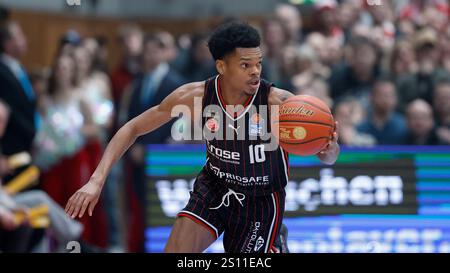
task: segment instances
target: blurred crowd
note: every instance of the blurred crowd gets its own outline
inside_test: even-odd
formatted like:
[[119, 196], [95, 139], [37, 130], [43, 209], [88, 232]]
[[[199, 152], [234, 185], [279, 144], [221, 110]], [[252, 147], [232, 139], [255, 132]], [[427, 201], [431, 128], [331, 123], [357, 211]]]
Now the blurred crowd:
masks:
[[[0, 32], [0, 175], [5, 185], [14, 180], [27, 166], [15, 169], [9, 166], [8, 157], [27, 151], [41, 172], [39, 187], [13, 197], [0, 191], [0, 251], [57, 251], [63, 249], [60, 243], [75, 240], [83, 243], [84, 249], [111, 251], [144, 251], [145, 144], [171, 142], [171, 123], [139, 139], [113, 169], [93, 217], [83, 217], [78, 221], [67, 218], [61, 211], [70, 196], [87, 181], [98, 163], [108, 141], [121, 125], [158, 103], [177, 87], [187, 82], [204, 80], [216, 74], [215, 65], [206, 44], [211, 28], [177, 37], [164, 30], [144, 33], [138, 25], [127, 24], [120, 27], [117, 41], [108, 41], [102, 36], [82, 37], [74, 30], [68, 30], [61, 39], [51, 67], [27, 72], [19, 62], [27, 49], [26, 39], [19, 23], [8, 19], [8, 10], [2, 9]], [[281, 3], [257, 25], [263, 37], [263, 77], [294, 94], [307, 94], [319, 97], [329, 105], [339, 125], [340, 143], [351, 146], [396, 145], [450, 145], [450, 8], [445, 0], [366, 1], [362, 0], [318, 0], [305, 7]], [[18, 209], [25, 211], [37, 202], [48, 204], [51, 226], [38, 232], [13, 219]], [[107, 42], [121, 43], [121, 63], [109, 71], [107, 67]], [[22, 201], [24, 193], [33, 201]]]
[[278, 6], [273, 17], [265, 21], [262, 27], [266, 55], [266, 76], [280, 86], [297, 94], [309, 94], [318, 96], [328, 103], [339, 123], [340, 143], [353, 146], [390, 145], [450, 145], [450, 71], [449, 62], [450, 40], [449, 7], [446, 1], [432, 0], [388, 1], [366, 1], [352, 0], [340, 1], [315, 1], [309, 16], [309, 24], [307, 28], [303, 26], [305, 16], [296, 8], [287, 4]]

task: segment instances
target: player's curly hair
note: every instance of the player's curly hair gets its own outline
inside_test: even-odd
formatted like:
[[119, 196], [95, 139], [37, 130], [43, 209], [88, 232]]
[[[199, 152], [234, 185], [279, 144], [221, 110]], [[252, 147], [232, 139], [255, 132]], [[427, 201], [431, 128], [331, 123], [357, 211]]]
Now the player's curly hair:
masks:
[[261, 40], [260, 36], [257, 30], [248, 24], [243, 22], [234, 21], [232, 22], [226, 23], [220, 26], [214, 31], [209, 39], [208, 44], [209, 49], [215, 61], [216, 60], [221, 59], [228, 54], [233, 52], [237, 48], [251, 48], [260, 46]]

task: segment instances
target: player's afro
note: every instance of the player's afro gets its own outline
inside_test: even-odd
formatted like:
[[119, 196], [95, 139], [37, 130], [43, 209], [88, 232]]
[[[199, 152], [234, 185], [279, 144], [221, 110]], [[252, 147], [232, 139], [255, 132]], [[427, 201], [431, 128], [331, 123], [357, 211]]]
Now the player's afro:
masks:
[[260, 36], [257, 30], [246, 23], [234, 21], [234, 22], [225, 23], [217, 28], [213, 33], [209, 39], [208, 44], [209, 49], [215, 61], [216, 60], [221, 59], [226, 55], [233, 52], [237, 48], [252, 48], [260, 46]]

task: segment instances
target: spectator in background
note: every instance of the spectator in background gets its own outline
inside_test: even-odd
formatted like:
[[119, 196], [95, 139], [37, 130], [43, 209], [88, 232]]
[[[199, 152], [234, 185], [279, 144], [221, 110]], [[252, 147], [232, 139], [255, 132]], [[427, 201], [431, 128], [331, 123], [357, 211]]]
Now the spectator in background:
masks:
[[430, 15], [426, 13], [428, 10], [433, 9], [440, 13], [444, 16], [448, 16], [448, 5], [445, 0], [412, 0], [400, 10], [399, 15], [399, 19], [408, 19], [412, 21], [416, 26], [421, 27], [425, 26], [429, 24]]
[[99, 134], [98, 139], [102, 145], [108, 140], [108, 135], [112, 125], [114, 108], [111, 91], [110, 82], [108, 75], [100, 70], [94, 68], [94, 61], [98, 52], [98, 45], [95, 39], [88, 39], [88, 42], [83, 42], [81, 46], [76, 47], [73, 55], [76, 63], [76, 85], [78, 94], [87, 104], [92, 115], [94, 124], [98, 127]]
[[[150, 34], [145, 36], [143, 47], [143, 52], [141, 57], [142, 63], [142, 73], [138, 74], [133, 81], [131, 88], [131, 94], [129, 107], [128, 118], [130, 120], [152, 107], [159, 104], [168, 94], [183, 84], [185, 81], [175, 70], [171, 69], [164, 54], [166, 45], [159, 35], [155, 34]], [[132, 217], [136, 219], [143, 219], [142, 215], [145, 202], [145, 146], [152, 143], [166, 143], [171, 135], [172, 121], [163, 126], [158, 130], [141, 137], [137, 139], [136, 143], [131, 147], [127, 155], [130, 163], [129, 169], [130, 171], [127, 177], [131, 178], [131, 185], [127, 188], [132, 191], [127, 194], [132, 200], [130, 200], [133, 213]], [[143, 247], [144, 238], [142, 238], [144, 224], [137, 221], [130, 226], [129, 246], [131, 251], [143, 251]]]
[[287, 30], [281, 22], [277, 19], [273, 18], [269, 18], [264, 21], [262, 27], [262, 35], [264, 50], [263, 66], [263, 70], [264, 77], [271, 79], [275, 83], [281, 82], [281, 62], [283, 50], [287, 43]]
[[[41, 190], [34, 190], [25, 192], [21, 192], [11, 196], [3, 190], [2, 186], [1, 179], [5, 173], [9, 173], [11, 169], [8, 162], [0, 152], [0, 251], [24, 252], [33, 250], [36, 251], [48, 251], [47, 240], [42, 239], [43, 230], [35, 230], [28, 227], [26, 222], [22, 223], [17, 222], [13, 213], [20, 212], [27, 214], [27, 209], [39, 205], [47, 205], [49, 209], [50, 226], [49, 228], [53, 234], [53, 238], [55, 238], [59, 244], [59, 250], [63, 250], [68, 241], [79, 239], [83, 228], [80, 223], [66, 215], [63, 209]], [[0, 141], [5, 133], [5, 129], [10, 113], [8, 107], [0, 100]], [[36, 243], [40, 242], [40, 248], [34, 249], [35, 245], [30, 245], [32, 239], [36, 239]], [[6, 234], [2, 231], [2, 227], [7, 230]], [[19, 238], [17, 235], [24, 236]], [[14, 238], [9, 238], [10, 235]]]
[[437, 121], [438, 125], [442, 125], [446, 124], [446, 118], [447, 114], [450, 110], [450, 80], [443, 80], [439, 82], [438, 82], [433, 92], [433, 105], [435, 113], [435, 117]]
[[[0, 142], [2, 142], [10, 116], [10, 109], [8, 105], [2, 100], [0, 100]], [[4, 157], [3, 153], [0, 147], [0, 179], [6, 174], [10, 173], [12, 170], [9, 165], [6, 158]]]
[[281, 77], [280, 81], [276, 83], [276, 85], [287, 90], [289, 90], [293, 93], [297, 93], [308, 87], [315, 77], [322, 77], [324, 78], [329, 76], [329, 68], [321, 63], [315, 50], [308, 44], [305, 43], [300, 46], [288, 46], [284, 48], [281, 60], [281, 68], [280, 72]]
[[88, 116], [91, 120], [87, 121], [95, 127], [95, 131], [86, 139], [86, 147], [89, 153], [90, 163], [93, 169], [98, 164], [105, 145], [108, 140], [110, 131], [113, 121], [114, 108], [108, 75], [98, 70], [93, 70], [93, 62], [96, 57], [94, 55], [98, 46], [97, 42], [93, 39], [89, 42], [95, 44], [94, 49], [90, 49], [84, 44], [76, 47], [73, 55], [76, 64], [75, 75], [75, 80], [76, 88], [74, 90], [88, 109], [86, 109], [89, 114]]
[[3, 6], [0, 6], [0, 25], [5, 23], [9, 20], [10, 14], [10, 10]]
[[375, 137], [377, 144], [384, 145], [395, 145], [404, 143], [406, 138], [407, 130], [406, 123], [403, 116], [395, 112], [397, 105], [397, 95], [395, 86], [391, 81], [384, 79], [379, 79], [374, 84], [370, 98], [372, 109], [366, 120], [359, 124], [357, 128], [359, 132], [369, 134]]
[[311, 80], [306, 88], [298, 90], [297, 90], [296, 94], [299, 95], [309, 95], [314, 96], [318, 98], [328, 105], [328, 107], [333, 108], [333, 101], [329, 93], [329, 89], [328, 85], [326, 81], [320, 77], [316, 77]]
[[191, 40], [191, 46], [187, 54], [187, 60], [184, 67], [180, 68], [180, 72], [187, 81], [191, 82], [200, 81], [206, 78], [213, 77], [216, 73], [215, 64], [213, 59], [212, 59], [207, 46], [207, 41], [208, 35], [204, 33], [198, 33], [194, 34]]
[[293, 87], [292, 91], [295, 93], [299, 93], [302, 90], [306, 89], [310, 84], [314, 77], [319, 75], [318, 66], [319, 61], [316, 53], [311, 47], [305, 44], [297, 48], [295, 48], [293, 61], [295, 62], [295, 68], [294, 73], [291, 77], [290, 80]]
[[331, 96], [335, 99], [345, 96], [355, 96], [366, 110], [369, 106], [368, 96], [369, 97], [371, 87], [380, 74], [379, 61], [379, 53], [371, 41], [362, 37], [356, 37], [350, 42], [348, 54], [344, 62], [332, 69], [331, 75], [329, 82], [331, 89]]
[[[36, 130], [36, 120], [38, 116], [36, 112], [36, 101], [35, 94], [26, 72], [20, 63], [20, 59], [25, 53], [27, 49], [27, 42], [20, 26], [14, 22], [7, 22], [0, 26], [0, 99], [4, 100], [11, 110], [10, 119], [3, 137], [1, 149], [3, 153], [7, 156], [22, 152], [31, 152], [32, 145]], [[10, 180], [28, 166], [25, 166], [16, 170], [11, 176], [5, 177], [5, 181]]]
[[345, 41], [349, 40], [351, 36], [351, 30], [353, 26], [357, 23], [359, 19], [362, 6], [361, 1], [357, 0], [348, 0], [341, 3], [337, 9], [337, 21], [340, 27], [344, 33]]
[[437, 134], [440, 141], [443, 144], [450, 145], [450, 80], [444, 80], [439, 82], [438, 82], [433, 93], [433, 105], [435, 113], [435, 117], [437, 121], [438, 128], [437, 129]]
[[111, 75], [112, 93], [114, 104], [114, 109], [116, 109], [116, 114], [112, 131], [114, 132], [119, 128], [121, 124], [126, 122], [126, 117], [123, 118], [121, 122], [119, 122], [119, 114], [126, 112], [123, 106], [129, 104], [129, 101], [123, 101], [123, 95], [125, 92], [127, 86], [131, 83], [133, 79], [138, 73], [140, 69], [139, 59], [141, 55], [142, 51], [143, 34], [141, 29], [136, 25], [122, 25], [118, 32], [118, 40], [120, 44], [121, 54], [121, 62]]
[[[91, 158], [86, 147], [87, 140], [97, 136], [97, 131], [92, 119], [89, 106], [75, 90], [75, 63], [73, 57], [68, 55], [60, 55], [55, 61], [50, 76], [48, 94], [42, 125], [35, 140], [34, 163], [42, 170], [41, 183], [42, 189], [49, 194], [56, 203], [63, 206], [73, 192], [75, 187], [79, 187], [86, 182], [91, 172], [90, 162]], [[84, 241], [97, 246], [106, 247], [107, 228], [102, 209], [92, 218], [85, 218], [81, 219], [84, 226], [82, 237]]]
[[[99, 45], [96, 39], [91, 38], [83, 39], [82, 46], [76, 47], [74, 54], [76, 63], [77, 73], [77, 85], [76, 92], [82, 97], [82, 101], [86, 102], [92, 117], [92, 122], [95, 127], [96, 134], [87, 139], [86, 149], [89, 154], [90, 162], [90, 169], [89, 173], [93, 173], [95, 166], [99, 163], [101, 154], [106, 146], [112, 128], [114, 115], [114, 104], [113, 104], [109, 78], [107, 74], [102, 71], [99, 65]], [[111, 176], [108, 180], [108, 184], [105, 188], [105, 192], [103, 200], [105, 210], [108, 221], [108, 245], [113, 252], [122, 252], [123, 250], [119, 229], [120, 210], [119, 205], [117, 200], [119, 196], [119, 182], [116, 176]]]
[[414, 23], [411, 20], [407, 19], [397, 19], [396, 24], [397, 28], [396, 29], [397, 33], [396, 34], [397, 37], [405, 40], [412, 41], [416, 30]]
[[48, 89], [48, 81], [49, 73], [47, 69], [37, 69], [31, 72], [30, 73], [30, 82], [35, 92], [37, 104], [37, 109], [38, 113], [42, 116], [42, 113], [45, 112], [45, 107], [46, 107], [45, 103], [48, 93], [47, 95]]
[[406, 117], [408, 129], [408, 133], [405, 144], [412, 145], [437, 145], [439, 141], [436, 133], [434, 120], [433, 115], [433, 110], [430, 104], [425, 101], [421, 99], [417, 99], [408, 104], [406, 111]]
[[277, 86], [284, 89], [289, 91], [294, 92], [294, 87], [292, 81], [293, 76], [298, 72], [298, 65], [297, 61], [298, 51], [298, 47], [294, 46], [286, 46], [282, 53], [282, 57], [280, 61], [280, 80]]
[[108, 70], [107, 65], [108, 58], [107, 39], [106, 37], [100, 35], [95, 37], [88, 37], [82, 40], [81, 45], [89, 51], [89, 55], [92, 56], [91, 67], [91, 73], [95, 73], [106, 74]]
[[345, 38], [344, 33], [340, 27], [337, 17], [338, 14], [337, 9], [338, 4], [336, 0], [319, 0], [314, 2], [313, 21], [314, 25], [313, 30], [319, 32], [328, 38], [337, 41], [342, 46]]
[[440, 64], [442, 68], [446, 70], [447, 73], [450, 73], [450, 28], [449, 26], [445, 32], [441, 35], [439, 35], [439, 41], [438, 45], [440, 52]]
[[295, 56], [294, 60], [296, 64], [295, 74], [292, 76], [291, 81], [294, 87], [297, 91], [296, 92], [300, 91], [305, 88], [307, 88], [316, 77], [325, 78], [329, 77], [330, 73], [329, 68], [322, 63], [319, 58], [317, 52], [308, 44], [304, 44], [295, 50]]
[[[130, 87], [134, 78], [138, 75], [141, 68], [140, 59], [142, 55], [143, 41], [143, 33], [139, 26], [131, 24], [120, 26], [118, 33], [118, 37], [117, 41], [120, 43], [121, 59], [119, 66], [114, 71], [111, 75], [112, 91], [115, 111], [114, 124], [111, 131], [111, 136], [128, 120], [131, 92]], [[125, 221], [127, 225], [128, 242], [126, 247], [120, 245], [125, 242], [117, 242], [118, 237], [116, 232], [118, 227], [110, 224], [112, 234], [108, 235], [112, 251], [119, 248], [127, 248], [131, 252], [139, 251], [138, 243], [130, 243], [140, 239], [136, 234], [140, 232], [140, 224], [136, 225], [133, 219], [139, 219], [143, 212], [138, 212], [141, 208], [135, 205], [137, 198], [133, 198], [135, 202], [130, 201], [129, 217], [130, 221]], [[113, 168], [109, 177], [110, 181], [108, 182], [117, 186], [126, 184], [130, 185], [126, 179], [125, 163], [127, 156], [118, 162]], [[121, 195], [131, 198], [128, 193], [133, 192], [128, 189], [122, 189], [126, 194]], [[115, 217], [115, 220], [111, 218], [112, 214], [108, 212], [109, 222], [120, 220]], [[132, 172], [128, 171], [128, 177], [132, 177]], [[132, 168], [132, 164], [128, 164], [127, 168]], [[138, 225], [138, 230], [133, 228]], [[139, 239], [135, 239], [136, 235]]]
[[[170, 68], [164, 54], [166, 45], [161, 39], [159, 35], [154, 34], [150, 34], [145, 37], [142, 57], [142, 73], [135, 78], [132, 84], [132, 93], [130, 102], [128, 119], [130, 120], [158, 103], [173, 90], [184, 83], [186, 81], [176, 71]], [[164, 143], [170, 135], [170, 125], [165, 127], [157, 132], [149, 134], [137, 141], [139, 143]]]
[[[85, 143], [82, 151], [86, 152], [89, 166], [88, 173], [93, 173], [95, 168], [100, 161], [104, 149], [109, 138], [109, 134], [113, 121], [114, 109], [108, 75], [99, 70], [93, 71], [93, 62], [95, 58], [90, 52], [84, 43], [76, 47], [73, 56], [75, 63], [75, 87], [74, 91], [77, 98], [74, 100], [79, 102], [79, 108], [84, 117], [83, 127], [91, 131], [84, 132], [83, 136]], [[112, 200], [113, 197], [108, 194], [116, 191], [110, 189], [114, 187], [114, 183], [110, 183], [109, 187], [105, 187], [105, 200]], [[114, 208], [115, 203], [109, 202], [106, 207], [114, 212], [119, 210]], [[93, 38], [90, 42], [95, 44], [96, 49], [98, 46]], [[98, 215], [101, 219], [106, 221], [103, 217], [103, 213]], [[96, 50], [91, 51], [95, 54]]]
[[66, 32], [60, 37], [59, 46], [58, 50], [56, 54], [56, 59], [58, 56], [65, 55], [73, 55], [74, 52], [76, 47], [80, 45], [82, 41], [81, 37], [78, 32], [72, 29], [71, 29]]
[[[82, 149], [74, 154], [77, 155], [87, 154], [87, 162], [83, 159], [74, 161], [83, 164], [88, 164], [87, 173], [92, 173], [95, 166], [99, 163], [101, 155], [108, 139], [113, 120], [113, 105], [109, 81], [107, 74], [103, 73], [102, 71], [93, 69], [93, 62], [96, 57], [92, 55], [97, 53], [98, 44], [95, 39], [88, 39], [88, 41], [83, 40], [81, 44], [75, 48], [73, 58], [75, 61], [75, 80], [76, 88], [71, 90], [77, 98], [67, 94], [62, 95], [78, 103], [79, 109], [83, 117], [82, 127], [89, 130], [80, 135], [83, 141]], [[105, 200], [111, 200], [110, 195], [111, 189], [115, 184], [111, 182], [109, 187], [105, 188]], [[114, 206], [117, 203], [107, 203], [106, 208], [118, 211]], [[77, 175], [77, 180], [85, 175]], [[71, 91], [68, 87], [64, 92]], [[59, 101], [60, 105], [65, 102]], [[62, 113], [67, 115], [71, 113]]]
[[448, 23], [449, 11], [449, 5], [444, 3], [444, 5], [436, 6], [428, 6], [424, 12], [424, 14], [425, 24], [439, 32], [445, 31], [445, 29]]
[[296, 45], [300, 43], [302, 39], [302, 18], [299, 9], [293, 5], [281, 3], [276, 6], [274, 14], [276, 19], [279, 20], [287, 31], [286, 34], [286, 45]]
[[391, 78], [395, 81], [400, 78], [409, 75], [416, 73], [418, 69], [414, 49], [411, 43], [407, 40], [398, 40], [395, 45], [392, 53], [390, 57], [391, 58], [389, 71]]
[[437, 34], [432, 28], [426, 28], [415, 34], [414, 43], [417, 58], [418, 70], [416, 73], [407, 75], [398, 79], [397, 84], [399, 93], [400, 103], [399, 107], [403, 112], [406, 105], [413, 100], [419, 98], [423, 99], [429, 103], [432, 103], [432, 91], [436, 83], [441, 80], [450, 77], [450, 73], [439, 67], [439, 52], [437, 46], [438, 39]]
[[319, 58], [319, 63], [324, 65], [325, 69], [320, 69], [323, 70], [322, 76], [327, 77], [328, 79], [330, 72], [331, 74], [330, 68], [337, 64], [341, 61], [342, 53], [342, 45], [334, 40], [326, 37], [318, 32], [311, 32], [306, 38], [306, 44], [312, 47]]
[[334, 107], [333, 111], [335, 120], [338, 122], [339, 126], [338, 125], [339, 140], [341, 144], [349, 146], [366, 146], [364, 147], [372, 146], [376, 144], [376, 139], [372, 135], [365, 133], [358, 132], [356, 125], [360, 123], [365, 117], [364, 116], [365, 112], [360, 103], [356, 99], [348, 97], [337, 102]]
[[174, 37], [170, 32], [161, 30], [155, 33], [155, 35], [159, 36], [160, 39], [165, 46], [164, 47], [164, 53], [163, 51], [164, 59], [165, 61], [170, 64], [174, 63], [177, 57], [179, 52]]
[[31, 249], [30, 242], [33, 235], [33, 229], [29, 226], [25, 224], [20, 224], [15, 221], [15, 216], [13, 212], [0, 204], [0, 253], [20, 253], [29, 252]]
[[[27, 252], [31, 249], [29, 244], [32, 236], [33, 230], [32, 228], [25, 224], [21, 224], [15, 221], [14, 212], [6, 207], [2, 202], [2, 199], [0, 195], [0, 253], [5, 252], [13, 252], [18, 253]], [[10, 113], [9, 107], [4, 102], [0, 100], [0, 142], [5, 132], [6, 127], [9, 119]], [[11, 168], [0, 150], [0, 188], [1, 186], [1, 178], [6, 174], [11, 173]]]
[[386, 2], [381, 5], [368, 5], [366, 1], [365, 5], [366, 11], [361, 14], [361, 21], [370, 28], [370, 37], [372, 41], [377, 47], [381, 52], [387, 53], [391, 50], [393, 46], [395, 41], [395, 37], [396, 29], [394, 23], [394, 15], [392, 9], [391, 2]]
[[83, 230], [83, 226], [78, 221], [71, 218], [65, 213], [64, 209], [48, 196], [44, 191], [38, 190], [34, 190], [18, 193], [14, 196], [10, 196], [4, 192], [0, 185], [0, 205], [4, 205], [7, 204], [9, 209], [13, 211], [18, 211], [22, 210], [26, 214], [30, 208], [42, 205], [46, 205], [48, 208], [48, 215], [50, 222], [48, 229], [49, 233], [47, 236], [55, 240], [56, 245], [55, 249], [51, 248], [47, 239], [46, 238], [42, 238], [38, 245], [33, 251], [36, 252], [48, 252], [52, 251], [59, 252], [64, 252], [68, 242], [76, 240], [80, 242], [80, 237]]
[[320, 61], [324, 61], [326, 58], [327, 54], [326, 47], [327, 41], [326, 37], [322, 34], [318, 32], [312, 32], [307, 35], [307, 36], [305, 41], [306, 45], [310, 46], [314, 51], [317, 55], [319, 57]]

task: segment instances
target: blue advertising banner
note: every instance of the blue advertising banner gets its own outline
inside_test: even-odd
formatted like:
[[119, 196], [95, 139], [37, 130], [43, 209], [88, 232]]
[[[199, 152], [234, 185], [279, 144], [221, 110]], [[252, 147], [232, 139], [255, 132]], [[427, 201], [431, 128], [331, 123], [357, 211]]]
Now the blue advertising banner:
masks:
[[[450, 252], [450, 147], [444, 146], [435, 147], [415, 146], [380, 146], [373, 148], [343, 148], [338, 162], [332, 166], [322, 165], [316, 157], [289, 156], [290, 168], [290, 178], [286, 190], [286, 198], [284, 222], [289, 231], [288, 244], [291, 251], [296, 253], [335, 252], [341, 253], [370, 252]], [[205, 145], [149, 145], [147, 156], [147, 167], [146, 248], [147, 252], [162, 252], [176, 215], [186, 205], [195, 177], [205, 163]], [[223, 252], [221, 238], [205, 252]]]

